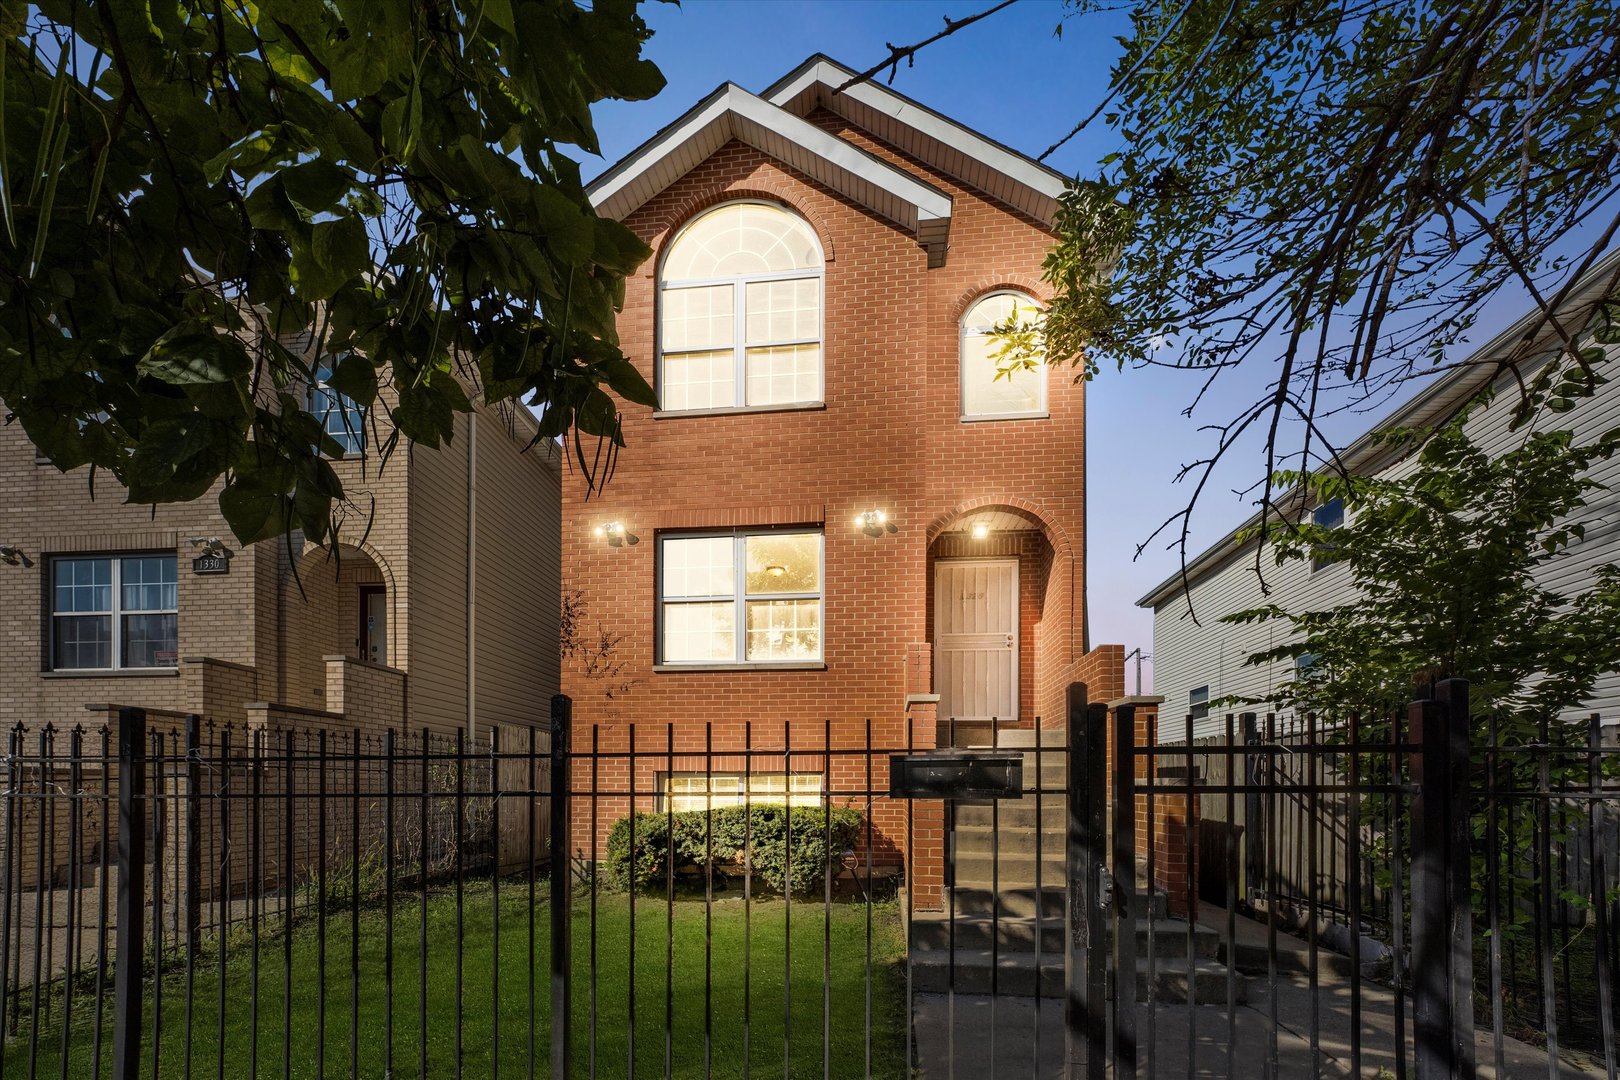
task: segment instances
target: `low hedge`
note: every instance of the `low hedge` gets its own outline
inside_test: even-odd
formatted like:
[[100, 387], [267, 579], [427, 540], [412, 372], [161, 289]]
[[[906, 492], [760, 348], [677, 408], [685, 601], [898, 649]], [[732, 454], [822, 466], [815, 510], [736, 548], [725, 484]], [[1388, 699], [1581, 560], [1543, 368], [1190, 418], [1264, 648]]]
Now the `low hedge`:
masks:
[[[630, 851], [631, 816], [619, 819], [610, 830], [606, 856], [606, 878], [614, 887], [644, 889], [666, 882], [670, 852], [673, 845], [676, 874], [704, 871], [707, 855], [712, 852], [715, 873], [723, 877], [752, 875], [755, 882], [777, 891], [786, 891], [789, 869], [793, 893], [808, 893], [823, 886], [830, 848], [835, 872], [844, 852], [854, 849], [864, 823], [864, 814], [858, 809], [806, 807], [790, 808], [778, 804], [679, 812], [634, 814], [635, 852]], [[787, 843], [791, 824], [791, 853]]]

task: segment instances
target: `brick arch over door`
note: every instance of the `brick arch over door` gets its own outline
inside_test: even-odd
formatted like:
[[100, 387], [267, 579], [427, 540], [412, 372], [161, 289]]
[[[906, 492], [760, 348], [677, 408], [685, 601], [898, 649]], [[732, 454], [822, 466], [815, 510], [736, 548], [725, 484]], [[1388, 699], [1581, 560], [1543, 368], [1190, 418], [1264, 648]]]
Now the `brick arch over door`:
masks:
[[[987, 496], [964, 500], [932, 519], [926, 530], [926, 545], [930, 555], [930, 593], [932, 589], [933, 562], [938, 542], [952, 525], [976, 513], [992, 511], [1010, 513], [1025, 520], [1044, 537], [1051, 550], [1051, 566], [1047, 572], [1039, 631], [1030, 702], [1035, 714], [1047, 720], [1061, 715], [1063, 690], [1083, 652], [1084, 630], [1084, 606], [1081, 599], [1081, 570], [1079, 550], [1049, 510], [1029, 499]], [[1021, 717], [1021, 722], [1031, 722], [1034, 717]]]

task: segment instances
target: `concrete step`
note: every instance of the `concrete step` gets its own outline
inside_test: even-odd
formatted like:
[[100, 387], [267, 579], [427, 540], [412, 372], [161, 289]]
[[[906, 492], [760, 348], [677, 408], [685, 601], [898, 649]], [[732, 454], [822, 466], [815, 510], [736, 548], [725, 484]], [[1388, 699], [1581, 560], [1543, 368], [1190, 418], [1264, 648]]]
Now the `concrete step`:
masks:
[[[1002, 850], [994, 854], [987, 848], [964, 851], [959, 845], [955, 861], [956, 880], [987, 881], [996, 880], [1003, 884], [1034, 885], [1036, 881], [1036, 861], [1033, 853]], [[1066, 880], [1066, 865], [1061, 850], [1054, 856], [1048, 846], [1040, 859], [1040, 884], [1063, 884]]]
[[[990, 915], [997, 906], [994, 901], [995, 893], [988, 880], [958, 880], [952, 892], [957, 915]], [[1031, 885], [1019, 885], [1002, 882], [1000, 890], [999, 913], [1004, 917], [1035, 917], [1038, 891]], [[1043, 918], [1063, 919], [1066, 902], [1066, 890], [1061, 881], [1043, 885], [1039, 892], [1040, 907]], [[1137, 919], [1167, 918], [1168, 908], [1167, 899], [1162, 892], [1156, 891], [1151, 894], [1138, 892], [1134, 899]]]
[[1060, 728], [1048, 728], [1038, 731], [1033, 728], [1002, 729], [997, 736], [998, 748], [1031, 748], [1036, 745], [1037, 733], [1042, 749], [1061, 748], [1066, 745], [1066, 732]]
[[[1043, 956], [1038, 967], [1033, 953], [1003, 953], [993, 959], [990, 951], [957, 949], [954, 955], [941, 950], [921, 950], [911, 953], [911, 972], [914, 990], [925, 992], [956, 992], [1032, 997], [1061, 997], [1066, 994], [1065, 971], [1061, 954], [1049, 960]], [[1182, 961], [1159, 960], [1151, 969], [1144, 961], [1137, 966], [1137, 1000], [1146, 1001], [1151, 987], [1158, 1002], [1187, 1002], [1190, 984], [1200, 1001], [1225, 1002], [1227, 991], [1227, 968], [1213, 961], [1201, 961], [1191, 969]], [[1239, 1002], [1246, 1000], [1246, 981], [1239, 977], [1236, 987]]]
[[[1033, 917], [966, 915], [954, 919], [955, 944], [958, 949], [990, 949], [993, 940], [1001, 951], [1033, 953], [1038, 931], [1043, 957], [1060, 956], [1065, 944], [1065, 929], [1063, 919], [1042, 919], [1038, 925]], [[946, 914], [930, 912], [913, 915], [911, 936], [914, 949], [935, 950], [949, 948], [953, 931], [952, 921]], [[1186, 957], [1187, 924], [1181, 920], [1164, 918], [1152, 922], [1156, 959], [1164, 960]], [[1221, 959], [1224, 944], [1219, 934], [1205, 927], [1194, 927], [1194, 957], [1209, 960]], [[1146, 957], [1149, 922], [1142, 920], [1137, 923], [1136, 937], [1138, 957]]]
[[1055, 837], [1058, 844], [1062, 844], [1067, 822], [1067, 807], [1063, 795], [1058, 793], [1043, 793], [1038, 801], [1032, 794], [1016, 800], [1001, 800], [994, 810], [989, 802], [959, 803], [955, 810], [955, 820], [958, 827], [968, 826], [989, 828], [994, 820], [1003, 830], [1020, 829], [1034, 829], [1038, 820], [1045, 827], [1048, 837]]
[[1065, 852], [1066, 836], [1064, 828], [1049, 828], [1040, 831], [1032, 827], [1014, 827], [998, 821], [999, 828], [988, 824], [959, 824], [955, 831], [957, 856], [987, 855], [997, 851], [1004, 858], [1013, 855], [1024, 855], [1032, 860], [1038, 844], [1043, 859], [1062, 858]]

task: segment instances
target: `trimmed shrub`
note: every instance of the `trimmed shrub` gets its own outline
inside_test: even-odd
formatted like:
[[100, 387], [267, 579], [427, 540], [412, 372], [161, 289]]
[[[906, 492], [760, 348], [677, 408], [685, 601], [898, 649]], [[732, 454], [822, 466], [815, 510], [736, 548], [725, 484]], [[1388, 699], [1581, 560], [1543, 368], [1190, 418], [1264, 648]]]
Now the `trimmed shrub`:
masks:
[[676, 813], [634, 813], [635, 851], [630, 846], [631, 816], [619, 819], [610, 830], [606, 855], [606, 879], [613, 887], [644, 889], [661, 885], [667, 878], [672, 849], [676, 876], [692, 870], [702, 875], [710, 853], [717, 876], [752, 876], [755, 883], [780, 892], [808, 893], [824, 885], [830, 850], [835, 873], [844, 852], [854, 849], [865, 819], [860, 809], [834, 807], [829, 813], [822, 808], [756, 804], [748, 807], [726, 807], [713, 809], [707, 843], [704, 829], [711, 812], [701, 810]]

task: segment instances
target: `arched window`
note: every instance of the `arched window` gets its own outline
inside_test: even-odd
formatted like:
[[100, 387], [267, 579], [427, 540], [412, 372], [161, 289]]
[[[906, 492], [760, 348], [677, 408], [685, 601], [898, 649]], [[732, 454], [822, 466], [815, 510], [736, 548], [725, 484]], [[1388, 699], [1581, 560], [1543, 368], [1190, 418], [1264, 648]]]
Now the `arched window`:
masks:
[[961, 417], [965, 420], [981, 420], [1045, 416], [1047, 411], [1046, 385], [1047, 375], [1044, 357], [1032, 368], [1002, 371], [1005, 361], [996, 355], [1002, 348], [1001, 340], [992, 335], [994, 328], [1015, 317], [1019, 323], [1030, 323], [1039, 319], [1039, 307], [1032, 298], [1021, 293], [1002, 291], [988, 294], [978, 299], [964, 315], [961, 323], [960, 366]]
[[314, 373], [314, 382], [310, 385], [309, 402], [310, 413], [322, 424], [323, 430], [343, 448], [346, 455], [359, 454], [364, 448], [365, 408], [351, 398], [332, 388], [328, 384], [338, 358], [321, 360]]
[[778, 207], [759, 202], [737, 202], [715, 207], [690, 222], [671, 243], [661, 269], [659, 327], [659, 395], [665, 411], [702, 410], [818, 404], [822, 399], [822, 252], [814, 234], [802, 219]]

